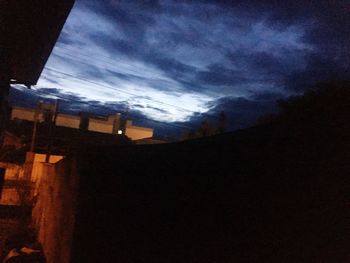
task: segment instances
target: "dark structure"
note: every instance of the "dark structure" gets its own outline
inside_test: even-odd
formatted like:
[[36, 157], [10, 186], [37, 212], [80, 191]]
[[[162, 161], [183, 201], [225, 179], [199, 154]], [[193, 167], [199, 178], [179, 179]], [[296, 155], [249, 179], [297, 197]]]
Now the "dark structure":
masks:
[[11, 84], [23, 84], [29, 86], [36, 84], [47, 60], [54, 46], [66, 19], [74, 3], [74, 0], [55, 1], [37, 0], [30, 1], [24, 0], [13, 1], [11, 0], [2, 0], [0, 3], [0, 112], [0, 132], [2, 129], [7, 116], [6, 107], [7, 96]]
[[319, 127], [312, 123], [302, 128], [286, 123], [274, 123], [232, 133], [178, 143], [146, 146], [104, 147], [93, 148], [81, 154], [78, 163], [80, 178], [75, 228], [71, 262], [223, 262], [294, 262], [317, 263], [322, 262], [345, 263], [350, 250], [349, 207], [349, 173], [350, 139], [348, 131], [334, 128], [324, 121]]
[[[59, 126], [52, 126], [48, 123], [37, 123], [35, 140], [33, 150], [37, 153], [47, 154], [50, 149], [50, 154], [67, 156], [83, 150], [87, 147], [96, 146], [110, 146], [131, 145], [132, 141], [124, 135], [116, 135], [71, 128]], [[15, 136], [20, 140], [21, 146], [16, 149], [7, 149], [4, 146], [0, 154], [0, 161], [23, 163], [25, 158], [26, 152], [30, 151], [30, 147], [32, 143], [33, 135], [33, 122], [27, 121], [10, 121], [7, 126], [6, 131]]]
[[32, 0], [34, 1], [19, 0], [17, 1], [5, 0], [0, 2], [0, 22], [1, 72], [2, 79], [6, 78], [13, 83], [17, 83], [29, 85], [35, 85], [54, 46], [66, 19], [73, 5], [74, 0], [56, 1]]

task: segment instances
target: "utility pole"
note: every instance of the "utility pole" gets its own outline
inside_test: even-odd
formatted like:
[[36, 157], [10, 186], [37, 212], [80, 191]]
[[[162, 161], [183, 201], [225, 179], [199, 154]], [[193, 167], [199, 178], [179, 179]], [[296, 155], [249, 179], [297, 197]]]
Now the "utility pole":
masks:
[[45, 162], [49, 164], [51, 152], [52, 150], [53, 130], [53, 126], [55, 126], [57, 117], [59, 104], [59, 100], [57, 99], [55, 103], [54, 109], [54, 113], [51, 120], [50, 119], [49, 128], [49, 136], [48, 140], [49, 140], [48, 144], [46, 157]]
[[34, 119], [32, 135], [31, 145], [30, 150], [30, 152], [34, 152], [35, 146], [36, 137], [37, 131], [38, 122], [38, 118], [40, 111], [42, 103], [41, 101], [40, 101], [37, 106], [35, 110]]

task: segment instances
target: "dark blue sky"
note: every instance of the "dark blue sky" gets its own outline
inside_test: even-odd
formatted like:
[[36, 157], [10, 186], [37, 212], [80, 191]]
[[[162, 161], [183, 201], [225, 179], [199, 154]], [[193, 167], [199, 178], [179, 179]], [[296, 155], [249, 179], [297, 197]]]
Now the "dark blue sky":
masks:
[[[245, 1], [151, 1], [77, 0], [38, 84], [34, 89], [35, 94], [49, 98], [59, 98], [63, 100], [62, 107], [67, 111], [92, 111], [104, 114], [116, 111], [128, 111], [136, 122], [161, 129], [160, 123], [145, 121], [151, 119], [169, 124], [163, 126], [162, 131], [176, 129], [175, 125], [188, 126], [223, 110], [227, 113], [231, 129], [243, 127], [253, 123], [258, 116], [275, 110], [275, 100], [301, 92], [314, 83], [327, 78], [349, 78], [350, 46], [350, 4], [346, 1], [336, 0], [322, 1], [287, 1], [267, 0]], [[17, 87], [12, 94], [19, 103], [33, 101], [33, 93]]]

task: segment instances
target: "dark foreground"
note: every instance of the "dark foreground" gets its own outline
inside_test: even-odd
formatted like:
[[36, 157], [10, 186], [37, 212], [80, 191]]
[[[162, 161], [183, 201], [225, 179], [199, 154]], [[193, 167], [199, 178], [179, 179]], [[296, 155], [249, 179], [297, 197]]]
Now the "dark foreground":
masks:
[[31, 211], [31, 207], [17, 206], [10, 206], [0, 205], [0, 262], [2, 262], [9, 252], [11, 250], [18, 247], [19, 248], [23, 247], [29, 241], [35, 237], [29, 229]]
[[78, 158], [80, 177], [79, 195], [72, 254], [72, 262], [265, 262], [318, 262], [346, 262], [350, 253], [349, 218], [349, 173], [350, 169], [349, 154], [349, 135], [338, 130], [326, 129], [321, 132], [306, 129], [303, 133], [278, 125], [267, 125], [240, 132], [204, 139], [166, 145], [91, 148]]

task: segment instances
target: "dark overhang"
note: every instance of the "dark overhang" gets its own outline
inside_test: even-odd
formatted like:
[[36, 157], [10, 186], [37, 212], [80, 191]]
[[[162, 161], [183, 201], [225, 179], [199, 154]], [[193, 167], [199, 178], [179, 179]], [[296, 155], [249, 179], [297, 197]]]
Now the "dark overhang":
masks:
[[24, 84], [29, 86], [36, 84], [61, 31], [63, 26], [74, 3], [74, 0], [0, 0], [0, 79], [7, 79], [14, 83]]

